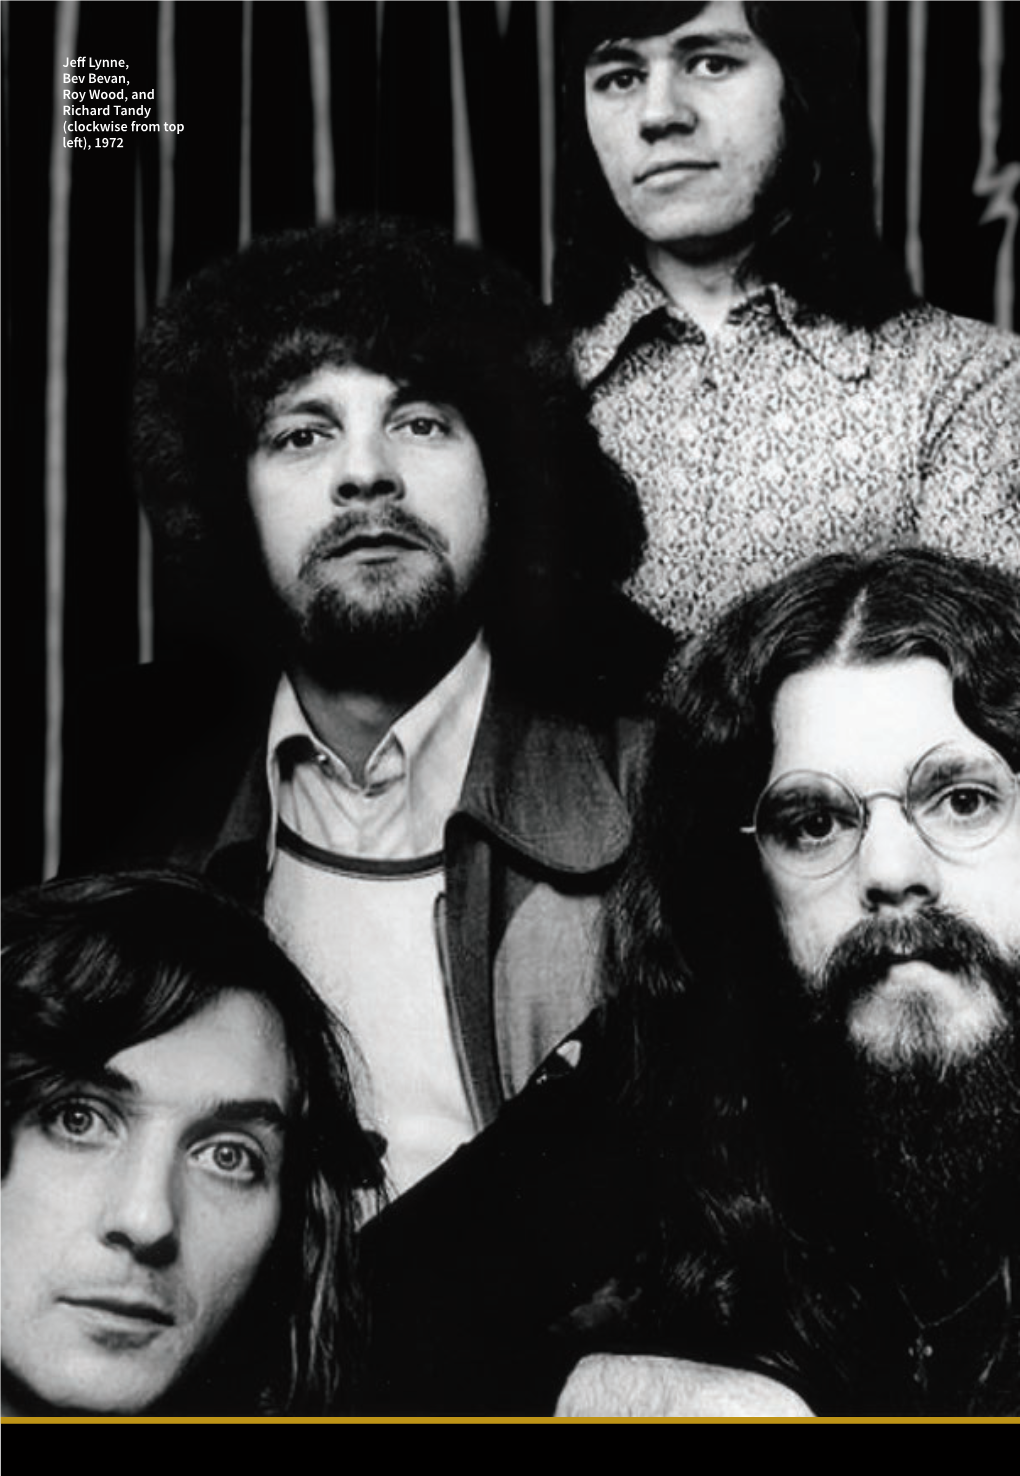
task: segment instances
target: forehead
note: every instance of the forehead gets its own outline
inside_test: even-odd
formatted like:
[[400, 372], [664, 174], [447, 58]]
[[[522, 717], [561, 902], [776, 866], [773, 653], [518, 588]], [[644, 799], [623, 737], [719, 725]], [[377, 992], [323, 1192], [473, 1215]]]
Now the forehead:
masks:
[[[750, 26], [742, 4], [737, 0], [713, 0], [702, 6], [653, 7], [649, 16], [647, 6], [638, 8], [633, 31], [626, 26], [627, 17], [620, 6], [613, 6], [613, 21], [620, 23], [613, 34], [590, 35], [586, 50], [586, 64], [594, 66], [620, 48], [645, 53], [684, 49], [707, 41], [718, 44], [727, 43], [750, 48], [761, 44]], [[661, 10], [661, 21], [656, 15]]]
[[967, 739], [978, 741], [956, 712], [950, 674], [941, 664], [926, 657], [866, 665], [827, 664], [793, 675], [780, 686], [773, 709], [774, 755], [770, 779], [797, 769], [823, 770], [850, 781], [859, 789], [898, 784], [923, 754], [943, 741]]
[[[267, 415], [275, 415], [327, 405], [356, 407], [365, 412], [385, 415], [392, 407], [412, 401], [436, 399], [423, 389], [406, 380], [397, 380], [384, 373], [350, 362], [324, 364], [285, 386], [272, 398], [267, 409]], [[443, 406], [452, 410], [457, 408], [444, 399]]]
[[258, 1101], [272, 1103], [283, 1115], [288, 1111], [295, 1085], [283, 1024], [275, 1010], [257, 996], [231, 989], [173, 1030], [127, 1048], [110, 1059], [105, 1068], [140, 1105], [151, 1104], [186, 1115], [202, 1112], [219, 1103]]

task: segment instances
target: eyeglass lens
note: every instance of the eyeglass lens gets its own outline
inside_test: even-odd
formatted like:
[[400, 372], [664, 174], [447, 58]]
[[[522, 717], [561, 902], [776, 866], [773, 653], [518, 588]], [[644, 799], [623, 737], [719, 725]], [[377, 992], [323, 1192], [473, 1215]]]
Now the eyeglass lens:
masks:
[[[921, 758], [910, 775], [905, 795], [899, 799], [906, 815], [934, 849], [949, 852], [971, 850], [989, 843], [1007, 824], [1015, 802], [1016, 779], [995, 751], [944, 743]], [[754, 824], [761, 847], [779, 865], [804, 875], [825, 875], [849, 861], [859, 846], [868, 821], [869, 799], [860, 797], [834, 776], [801, 770], [778, 778], [761, 797]]]

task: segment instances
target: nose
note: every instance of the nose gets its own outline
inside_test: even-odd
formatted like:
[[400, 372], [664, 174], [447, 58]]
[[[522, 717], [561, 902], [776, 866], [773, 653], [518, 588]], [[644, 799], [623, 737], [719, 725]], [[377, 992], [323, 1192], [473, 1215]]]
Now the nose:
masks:
[[153, 1267], [169, 1265], [177, 1257], [179, 1242], [178, 1188], [173, 1163], [148, 1146], [128, 1147], [110, 1163], [100, 1236], [105, 1244], [126, 1250], [138, 1261]]
[[651, 143], [671, 134], [688, 135], [694, 132], [698, 121], [697, 114], [691, 102], [684, 78], [673, 65], [653, 66], [649, 69], [642, 95], [642, 105], [639, 125], [642, 138]]
[[941, 890], [939, 860], [907, 817], [898, 801], [885, 797], [877, 802], [872, 800], [868, 825], [857, 857], [858, 879], [862, 903], [869, 912], [880, 913], [912, 911], [927, 905], [937, 898]]
[[375, 429], [348, 433], [339, 449], [339, 463], [332, 495], [335, 502], [343, 506], [353, 501], [369, 501], [385, 497], [396, 498], [403, 497], [404, 485], [392, 448], [381, 431]]

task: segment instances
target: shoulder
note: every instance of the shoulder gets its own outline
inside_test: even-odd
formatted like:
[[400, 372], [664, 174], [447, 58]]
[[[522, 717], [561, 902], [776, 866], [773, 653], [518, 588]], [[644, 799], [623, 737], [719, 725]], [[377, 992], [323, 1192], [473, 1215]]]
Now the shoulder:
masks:
[[981, 374], [991, 377], [1004, 372], [1020, 373], [1020, 335], [985, 322], [959, 316], [927, 303], [922, 302], [892, 317], [875, 330], [874, 340], [877, 350], [918, 358], [923, 361], [939, 382], [945, 382], [962, 373]]
[[579, 760], [605, 771], [611, 778], [631, 780], [643, 775], [661, 719], [651, 703], [603, 707], [594, 704], [558, 710], [545, 702], [531, 702], [517, 695], [512, 688], [497, 683], [483, 713], [478, 737], [492, 746], [503, 773], [531, 769], [537, 763], [554, 782], [559, 770], [575, 770]]

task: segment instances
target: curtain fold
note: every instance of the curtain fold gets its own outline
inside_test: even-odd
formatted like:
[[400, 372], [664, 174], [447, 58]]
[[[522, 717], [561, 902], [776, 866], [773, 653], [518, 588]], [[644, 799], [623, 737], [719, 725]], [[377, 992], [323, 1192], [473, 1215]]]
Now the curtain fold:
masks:
[[[46, 439], [44, 488], [45, 510], [45, 762], [43, 796], [43, 878], [54, 876], [59, 863], [63, 789], [63, 732], [65, 685], [65, 591], [67, 508], [66, 456], [69, 317], [70, 212], [74, 150], [64, 146], [62, 102], [54, 96], [52, 137], [50, 146], [48, 272], [46, 308]], [[64, 0], [57, 17], [53, 65], [58, 72], [77, 49], [78, 0]]]

